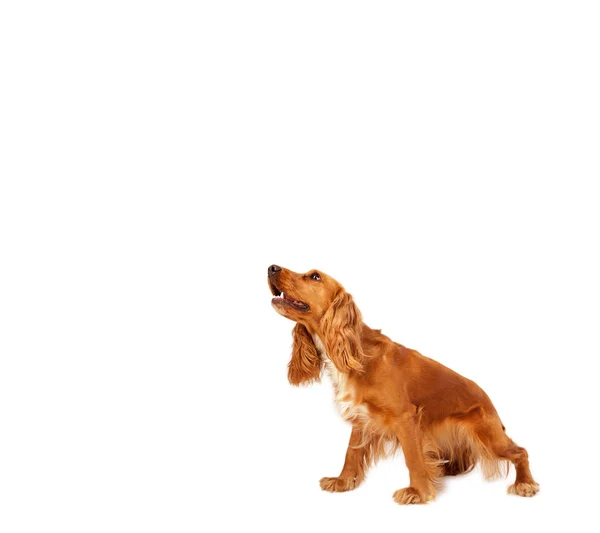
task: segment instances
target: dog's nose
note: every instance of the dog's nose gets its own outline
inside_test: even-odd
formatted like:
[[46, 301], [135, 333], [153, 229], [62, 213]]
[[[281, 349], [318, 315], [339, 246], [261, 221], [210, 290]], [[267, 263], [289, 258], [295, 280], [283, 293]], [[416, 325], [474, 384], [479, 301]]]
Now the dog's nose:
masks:
[[268, 275], [271, 276], [275, 275], [276, 273], [281, 271], [281, 267], [277, 265], [270, 265], [272, 266], [268, 267]]

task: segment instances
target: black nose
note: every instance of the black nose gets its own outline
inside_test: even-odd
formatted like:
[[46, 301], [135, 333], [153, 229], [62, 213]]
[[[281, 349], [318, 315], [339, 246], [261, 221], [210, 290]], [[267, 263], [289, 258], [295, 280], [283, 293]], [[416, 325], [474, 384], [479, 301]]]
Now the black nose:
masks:
[[277, 265], [270, 265], [272, 266], [268, 267], [268, 275], [271, 276], [275, 275], [276, 273], [281, 271], [281, 267]]

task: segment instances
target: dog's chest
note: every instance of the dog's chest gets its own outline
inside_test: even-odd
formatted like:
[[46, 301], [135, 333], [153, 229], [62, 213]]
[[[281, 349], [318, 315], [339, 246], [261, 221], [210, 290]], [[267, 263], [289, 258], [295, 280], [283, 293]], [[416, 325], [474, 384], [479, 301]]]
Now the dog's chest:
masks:
[[367, 404], [358, 400], [355, 389], [349, 381], [348, 375], [339, 371], [328, 356], [324, 346], [320, 338], [316, 334], [313, 339], [319, 353], [324, 362], [326, 372], [331, 380], [334, 388], [335, 398], [335, 402], [339, 410], [342, 417], [346, 420], [352, 422], [367, 422], [371, 418]]

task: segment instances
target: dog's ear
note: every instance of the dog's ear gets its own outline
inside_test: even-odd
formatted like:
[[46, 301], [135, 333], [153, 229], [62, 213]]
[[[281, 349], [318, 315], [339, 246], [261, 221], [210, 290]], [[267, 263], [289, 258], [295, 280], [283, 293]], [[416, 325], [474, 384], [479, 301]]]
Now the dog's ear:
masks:
[[360, 330], [362, 323], [362, 317], [350, 294], [342, 290], [336, 297], [321, 320], [320, 328], [324, 336], [323, 341], [329, 358], [340, 372], [347, 373], [351, 370], [362, 372], [362, 363], [364, 356], [360, 335]]
[[312, 338], [303, 324], [297, 323], [293, 331], [293, 346], [292, 357], [288, 366], [288, 379], [291, 384], [297, 386], [301, 384], [308, 384], [314, 381], [320, 381], [322, 361], [318, 354]]

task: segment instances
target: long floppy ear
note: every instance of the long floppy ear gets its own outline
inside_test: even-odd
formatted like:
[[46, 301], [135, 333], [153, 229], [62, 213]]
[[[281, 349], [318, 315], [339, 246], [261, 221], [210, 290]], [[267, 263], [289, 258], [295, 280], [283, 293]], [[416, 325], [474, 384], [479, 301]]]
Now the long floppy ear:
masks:
[[321, 320], [320, 328], [324, 336], [323, 341], [329, 358], [340, 372], [347, 373], [351, 370], [361, 372], [364, 355], [362, 348], [360, 330], [362, 322], [362, 317], [350, 294], [342, 290], [336, 297]]
[[297, 323], [293, 331], [293, 346], [292, 357], [288, 366], [288, 379], [291, 384], [297, 386], [301, 384], [307, 384], [316, 381], [320, 381], [322, 361], [318, 354], [313, 341], [305, 326]]

